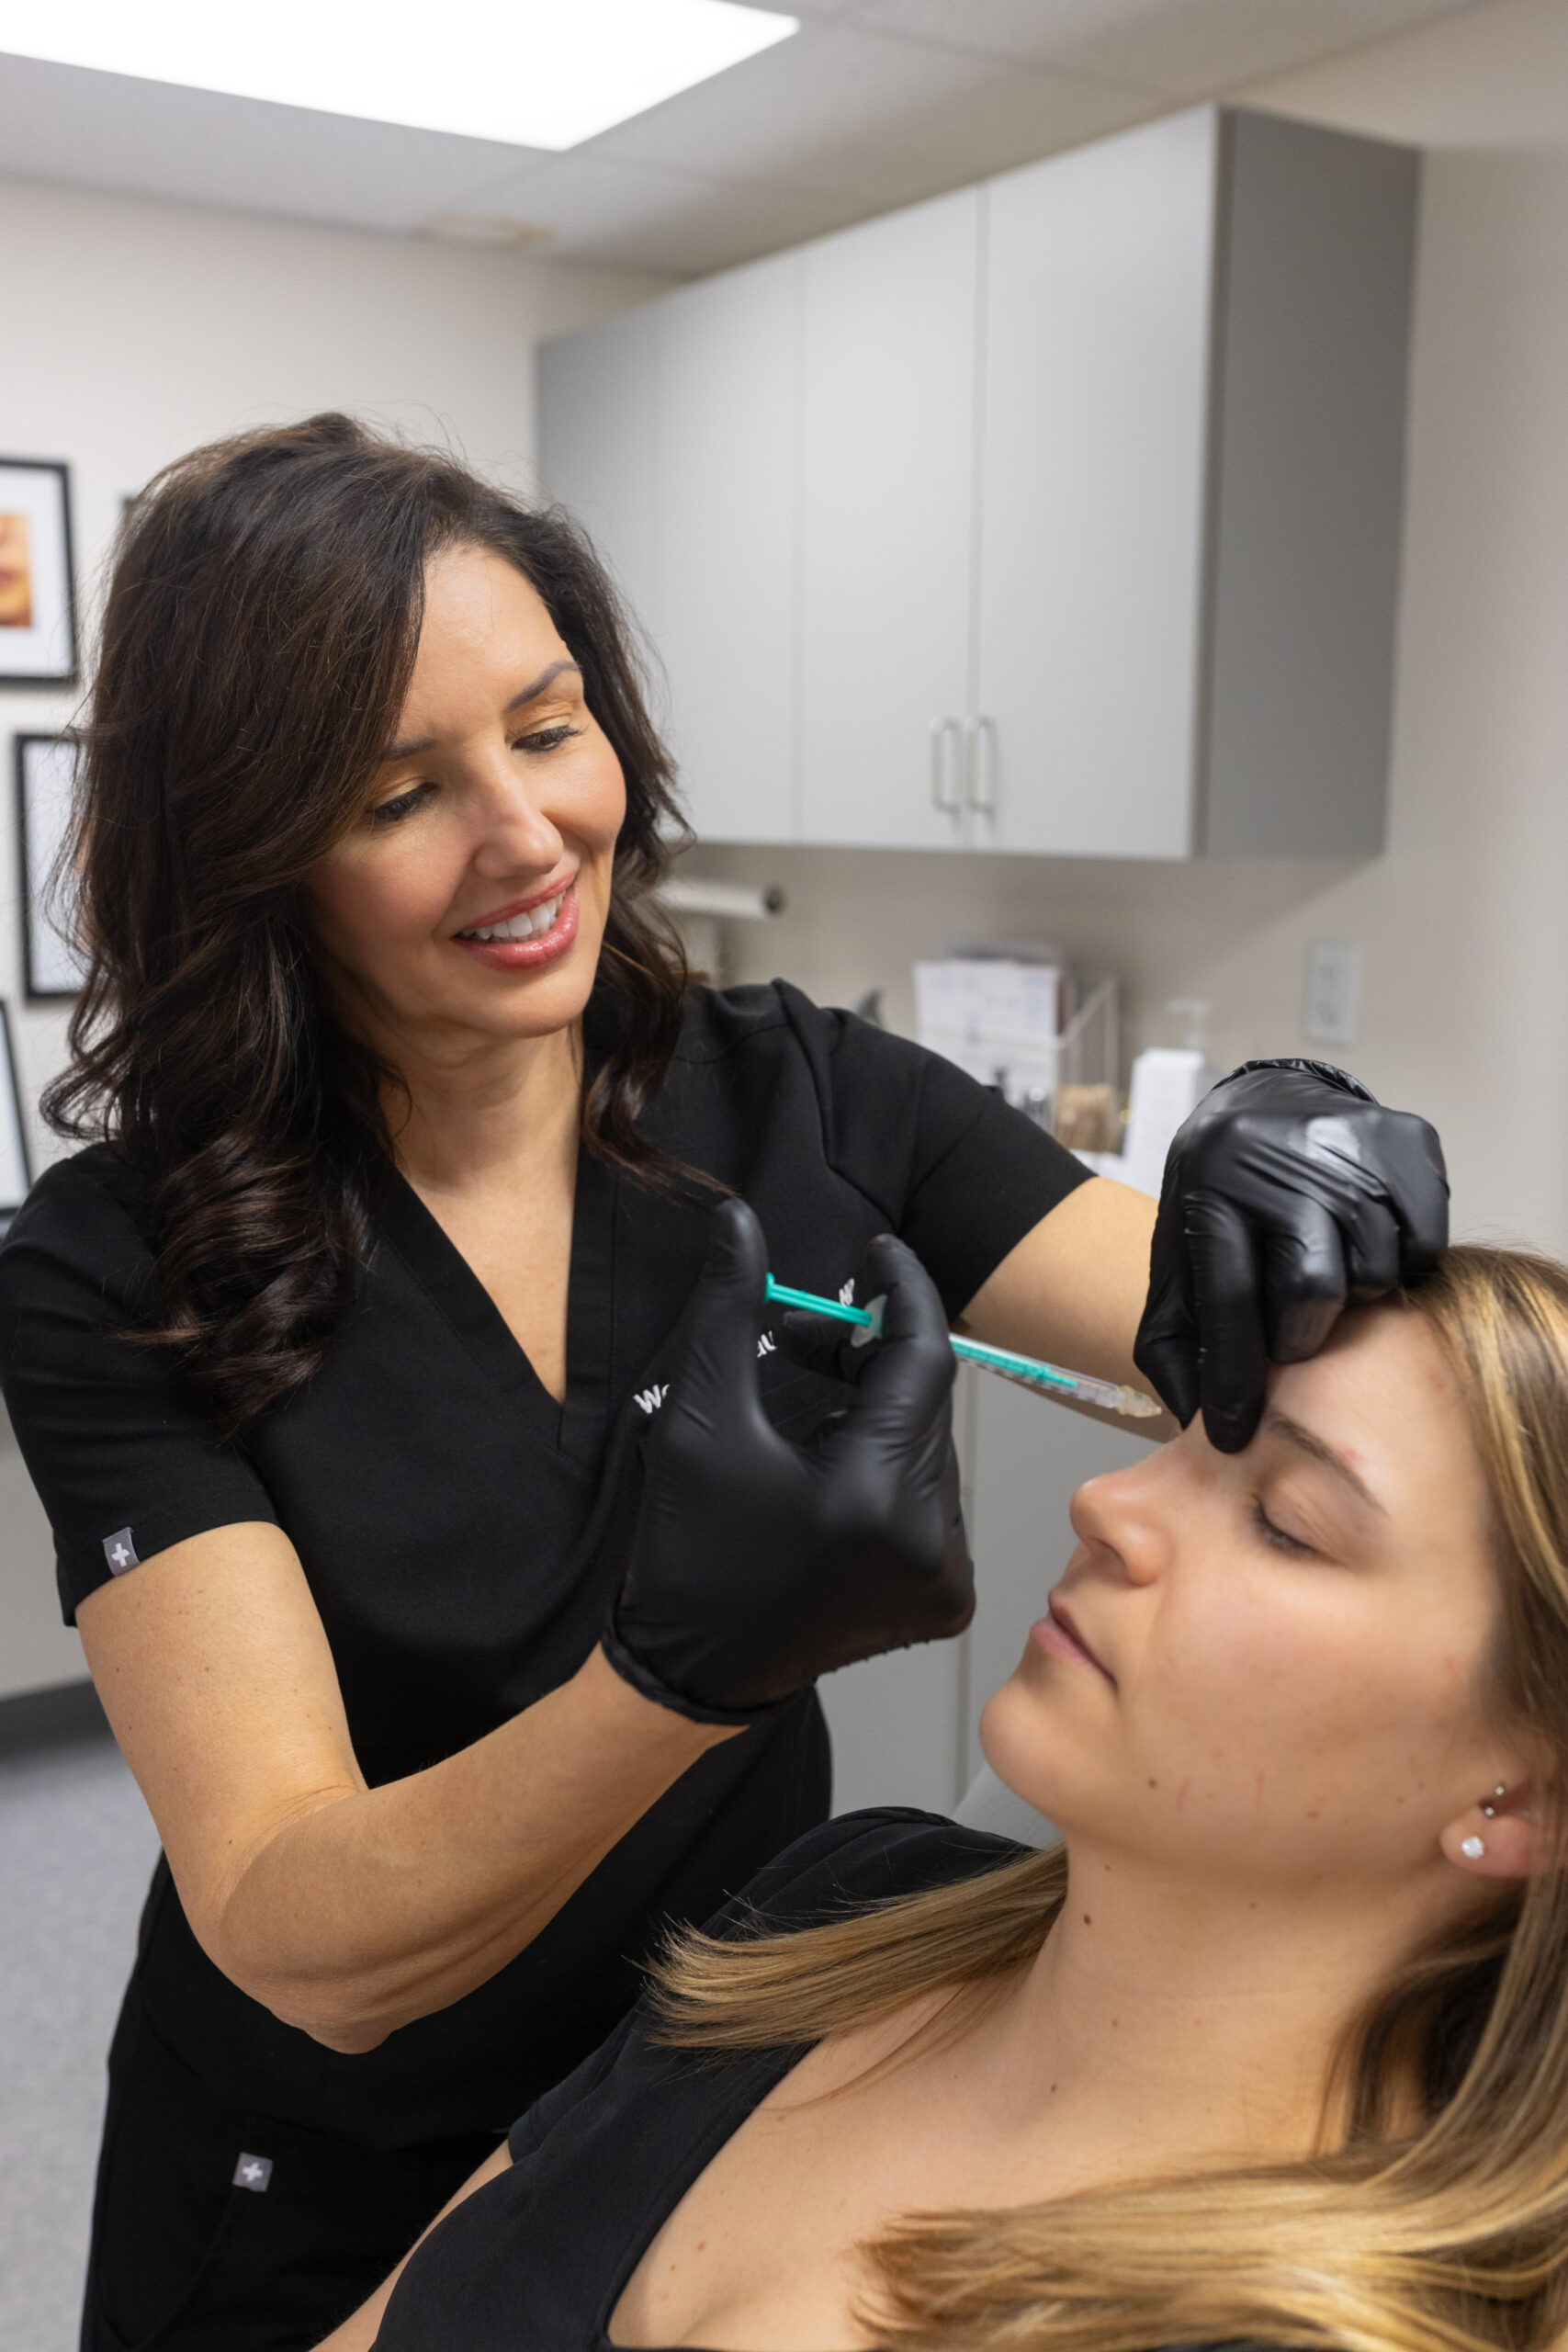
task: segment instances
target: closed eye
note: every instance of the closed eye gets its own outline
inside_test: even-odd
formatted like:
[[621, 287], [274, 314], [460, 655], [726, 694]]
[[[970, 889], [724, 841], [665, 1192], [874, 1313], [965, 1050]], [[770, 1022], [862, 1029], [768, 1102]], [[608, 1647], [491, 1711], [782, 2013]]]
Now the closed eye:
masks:
[[434, 786], [420, 782], [396, 797], [378, 805], [371, 812], [371, 823], [378, 827], [396, 825], [412, 816], [434, 790]]
[[580, 729], [562, 723], [516, 739], [513, 747], [539, 754], [549, 752], [581, 732]]
[[1260, 1498], [1253, 1498], [1251, 1513], [1255, 1530], [1264, 1543], [1290, 1556], [1314, 1556], [1314, 1547], [1280, 1527], [1269, 1518]]
[[[389, 828], [402, 822], [414, 814], [434, 792], [435, 786], [423, 781], [373, 808], [370, 820], [376, 828]], [[546, 755], [582, 731], [577, 727], [561, 723], [514, 739], [512, 749]]]

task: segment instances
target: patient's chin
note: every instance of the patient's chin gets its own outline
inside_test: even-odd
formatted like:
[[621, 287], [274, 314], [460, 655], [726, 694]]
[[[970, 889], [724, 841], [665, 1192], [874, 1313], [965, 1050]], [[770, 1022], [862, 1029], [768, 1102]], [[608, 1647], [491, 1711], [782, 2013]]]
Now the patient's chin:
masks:
[[978, 1726], [979, 1746], [987, 1764], [1005, 1786], [1050, 1820], [1060, 1822], [1063, 1776], [1052, 1725], [1043, 1720], [1038, 1702], [1016, 1675], [992, 1694], [982, 1710]]

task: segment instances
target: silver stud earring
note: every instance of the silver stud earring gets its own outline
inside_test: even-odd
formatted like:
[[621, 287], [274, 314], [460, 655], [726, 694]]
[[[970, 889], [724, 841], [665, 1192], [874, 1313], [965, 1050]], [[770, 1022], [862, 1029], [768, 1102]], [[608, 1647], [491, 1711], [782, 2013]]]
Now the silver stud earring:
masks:
[[1473, 1860], [1481, 1859], [1486, 1851], [1484, 1841], [1477, 1835], [1472, 1834], [1461, 1841], [1461, 1851], [1469, 1860]]
[[1498, 1804], [1506, 1793], [1506, 1784], [1499, 1784], [1495, 1786], [1490, 1797], [1482, 1804], [1481, 1809], [1484, 1817], [1490, 1820], [1495, 1817]]

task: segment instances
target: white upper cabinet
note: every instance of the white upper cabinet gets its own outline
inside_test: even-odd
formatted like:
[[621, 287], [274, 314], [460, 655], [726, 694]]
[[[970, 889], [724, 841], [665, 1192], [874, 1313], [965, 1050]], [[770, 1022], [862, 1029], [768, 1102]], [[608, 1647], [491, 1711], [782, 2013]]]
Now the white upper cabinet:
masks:
[[1217, 235], [1201, 724], [1195, 782], [1194, 847], [1208, 854], [1371, 854], [1382, 849], [1393, 696], [1419, 158], [1414, 150], [1262, 115], [1225, 111], [1220, 117], [1222, 181]]
[[998, 180], [989, 190], [978, 578], [976, 719], [991, 764], [970, 838], [977, 847], [1087, 854], [1374, 854], [1382, 846], [1391, 711], [1418, 159], [1413, 151], [1266, 116], [1205, 107]]
[[808, 246], [804, 255], [801, 672], [803, 839], [816, 842], [953, 847], [959, 842], [963, 721], [970, 705], [973, 487], [980, 198], [971, 189]]
[[667, 732], [679, 764], [684, 805], [698, 832], [731, 840], [783, 841], [797, 835], [797, 285], [802, 264], [793, 254], [712, 280], [543, 346], [539, 359], [539, 448], [547, 490], [578, 514], [606, 554], [657, 658], [668, 693]]
[[634, 615], [651, 638], [658, 634], [655, 588], [655, 488], [657, 478], [655, 377], [658, 307], [648, 305], [544, 345], [537, 355], [536, 414], [541, 471], [547, 494], [571, 509], [608, 560]]
[[1373, 854], [1382, 844], [1392, 692], [1418, 158], [1412, 150], [1266, 116], [1205, 107], [716, 278], [545, 348], [540, 360], [543, 477], [599, 537], [666, 662], [684, 787], [698, 831], [710, 838], [1168, 858], [1223, 854]]
[[800, 258], [790, 255], [682, 290], [658, 305], [654, 611], [670, 693], [670, 732], [688, 814], [698, 833], [735, 841], [782, 841], [798, 834], [796, 683], [798, 410], [796, 389]]
[[1104, 855], [1185, 856], [1191, 847], [1192, 755], [1197, 727], [1217, 117], [1204, 109], [1001, 178], [988, 191], [987, 276], [984, 345], [976, 709], [982, 728], [971, 786], [971, 837], [977, 846]]

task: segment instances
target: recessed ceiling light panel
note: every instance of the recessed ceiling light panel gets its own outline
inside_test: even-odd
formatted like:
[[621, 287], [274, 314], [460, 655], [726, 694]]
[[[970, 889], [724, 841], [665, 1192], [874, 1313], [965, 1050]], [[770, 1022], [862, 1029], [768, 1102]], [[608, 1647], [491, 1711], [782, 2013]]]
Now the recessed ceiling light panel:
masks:
[[795, 17], [730, 0], [446, 0], [435, 10], [421, 0], [270, 0], [264, 10], [186, 0], [0, 0], [0, 52], [375, 120], [548, 150], [569, 148], [773, 45], [798, 29]]

